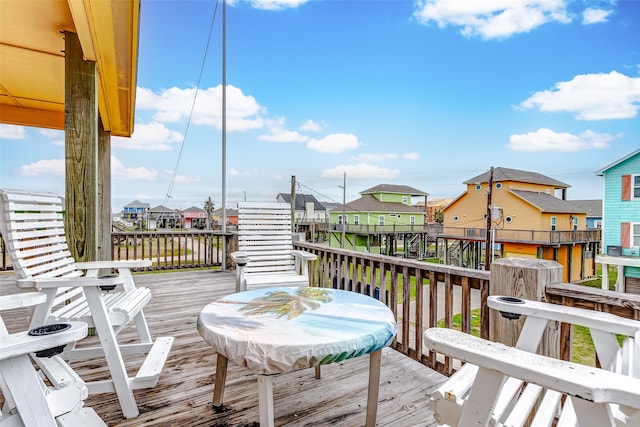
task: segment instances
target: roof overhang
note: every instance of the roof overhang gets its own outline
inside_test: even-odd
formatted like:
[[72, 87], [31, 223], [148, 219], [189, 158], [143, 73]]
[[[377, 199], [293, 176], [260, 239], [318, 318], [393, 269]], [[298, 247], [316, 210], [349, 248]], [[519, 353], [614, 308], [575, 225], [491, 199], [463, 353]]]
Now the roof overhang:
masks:
[[135, 93], [136, 89], [140, 0], [48, 0], [44, 1], [0, 1], [0, 123], [64, 130], [65, 75], [64, 52], [64, 32], [77, 32], [85, 60], [96, 61], [98, 77], [98, 106], [104, 129], [117, 136], [131, 136], [134, 124]]

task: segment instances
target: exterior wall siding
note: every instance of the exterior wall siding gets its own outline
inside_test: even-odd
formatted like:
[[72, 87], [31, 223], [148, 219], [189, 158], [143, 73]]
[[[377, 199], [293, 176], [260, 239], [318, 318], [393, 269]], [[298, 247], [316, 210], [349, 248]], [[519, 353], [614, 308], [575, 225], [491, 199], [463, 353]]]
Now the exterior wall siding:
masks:
[[640, 174], [640, 155], [637, 155], [617, 165], [616, 165], [604, 172], [604, 200], [603, 205], [604, 215], [602, 228], [603, 230], [603, 252], [610, 245], [621, 245], [621, 222], [640, 222], [640, 200], [622, 200], [622, 176], [627, 175]]
[[[605, 254], [608, 246], [626, 246], [629, 244], [621, 242], [622, 223], [631, 223], [640, 222], [640, 200], [623, 200], [622, 175], [635, 175], [640, 174], [640, 154], [636, 154], [622, 162], [604, 171], [603, 170], [604, 184], [604, 193], [603, 208], [604, 216], [602, 226], [603, 243], [602, 250]], [[640, 278], [640, 268], [634, 267], [624, 267], [624, 276]], [[632, 249], [623, 249], [623, 255], [632, 253]]]

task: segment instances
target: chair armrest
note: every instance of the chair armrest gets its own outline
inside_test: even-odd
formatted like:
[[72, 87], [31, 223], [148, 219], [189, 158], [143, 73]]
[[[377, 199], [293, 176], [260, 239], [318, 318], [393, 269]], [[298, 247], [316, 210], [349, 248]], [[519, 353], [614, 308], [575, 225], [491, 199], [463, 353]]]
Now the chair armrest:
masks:
[[64, 322], [71, 324], [71, 328], [50, 335], [32, 336], [28, 335], [28, 331], [2, 336], [0, 336], [0, 360], [8, 359], [14, 357], [72, 343], [87, 336], [88, 327], [85, 322]]
[[125, 278], [120, 276], [106, 277], [102, 278], [81, 276], [82, 277], [39, 278], [41, 277], [23, 279], [17, 280], [17, 286], [23, 289], [40, 288], [38, 289], [67, 287], [82, 287], [113, 286], [125, 284]]
[[301, 258], [304, 261], [310, 261], [315, 260], [317, 259], [317, 255], [312, 253], [300, 250], [291, 250], [291, 253], [293, 256]]
[[535, 301], [521, 299], [513, 302], [513, 298], [494, 295], [487, 298], [487, 303], [489, 307], [504, 313], [511, 313], [542, 318], [555, 321], [569, 323], [603, 331], [631, 336], [640, 331], [640, 321], [620, 317], [610, 313], [593, 311], [585, 309]]
[[0, 296], [0, 311], [29, 307], [43, 303], [46, 301], [46, 295], [42, 293], [38, 292], [25, 292], [23, 293]]
[[233, 262], [237, 264], [239, 267], [243, 267], [248, 263], [249, 259], [247, 253], [243, 251], [238, 251], [230, 253], [230, 256]]
[[139, 268], [150, 267], [153, 263], [149, 260], [123, 260], [119, 261], [100, 261], [80, 262], [76, 262], [76, 267], [83, 270], [106, 269], [126, 269]]
[[640, 409], [640, 379], [634, 378], [597, 368], [551, 358], [475, 337], [459, 331], [443, 328], [430, 328], [424, 333], [425, 343], [429, 349], [476, 365], [481, 369], [487, 369], [587, 400], [597, 403], [614, 403]]

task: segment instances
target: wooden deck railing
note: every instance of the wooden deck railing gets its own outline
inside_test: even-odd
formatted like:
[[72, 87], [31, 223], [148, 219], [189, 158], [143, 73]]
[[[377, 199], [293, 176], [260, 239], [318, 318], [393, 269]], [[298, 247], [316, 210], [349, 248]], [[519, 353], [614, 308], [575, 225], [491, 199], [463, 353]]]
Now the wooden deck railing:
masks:
[[[220, 231], [183, 230], [185, 231], [130, 232], [112, 232], [112, 260], [125, 260], [144, 259], [151, 260], [152, 266], [149, 270], [158, 270], [188, 268], [221, 266], [223, 239], [227, 239], [228, 243], [235, 237], [230, 233], [224, 234]], [[4, 243], [0, 237], [0, 271], [12, 269], [10, 258], [4, 247]]]
[[[514, 291], [519, 292], [518, 286], [540, 286], [539, 277], [533, 275], [534, 280], [528, 283], [516, 274], [510, 278], [492, 276], [490, 272], [346, 250], [306, 243], [294, 242], [294, 248], [315, 253], [318, 257], [311, 269], [311, 285], [326, 287], [336, 287], [369, 295], [386, 303], [395, 314], [399, 327], [398, 337], [391, 346], [405, 355], [445, 374], [452, 373], [453, 361], [446, 357], [438, 359], [436, 354], [426, 352], [423, 348], [422, 334], [427, 327], [442, 326], [471, 333], [471, 312], [479, 308], [478, 318], [472, 323], [480, 325], [472, 333], [489, 339], [490, 321], [489, 310], [486, 303], [491, 280], [513, 280]], [[550, 283], [542, 288], [546, 301], [557, 304], [572, 306], [613, 313], [622, 317], [640, 320], [640, 296], [567, 283]], [[571, 329], [569, 325], [561, 325], [556, 351], [565, 361], [571, 358]], [[523, 263], [539, 261], [522, 259]], [[435, 282], [439, 286], [429, 286]]]
[[222, 258], [222, 246], [225, 235], [218, 231], [204, 231], [195, 230], [191, 231], [124, 232], [112, 232], [112, 260], [148, 259], [152, 261], [152, 270], [220, 266]]
[[[329, 230], [333, 232], [341, 232], [344, 226], [346, 233], [365, 234], [383, 234], [424, 233], [433, 238], [485, 241], [486, 237], [486, 228], [478, 228], [443, 226], [436, 224], [419, 224], [407, 225], [403, 224], [381, 225], [329, 224]], [[601, 242], [601, 229], [553, 231], [549, 230], [533, 230], [495, 229], [495, 242], [503, 243], [508, 242], [523, 242], [546, 245], [576, 243]]]

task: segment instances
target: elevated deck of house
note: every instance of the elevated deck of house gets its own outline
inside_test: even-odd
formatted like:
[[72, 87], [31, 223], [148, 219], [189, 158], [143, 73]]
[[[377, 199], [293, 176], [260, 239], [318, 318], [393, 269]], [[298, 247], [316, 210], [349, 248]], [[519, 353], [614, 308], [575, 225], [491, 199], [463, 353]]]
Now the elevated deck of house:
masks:
[[[135, 276], [137, 285], [152, 288], [153, 298], [144, 310], [153, 336], [175, 336], [175, 342], [167, 364], [156, 388], [134, 391], [141, 413], [137, 418], [128, 420], [123, 419], [115, 394], [92, 395], [84, 402], [95, 410], [109, 426], [257, 426], [259, 418], [257, 384], [256, 376], [244, 368], [229, 363], [223, 410], [215, 411], [211, 406], [216, 357], [196, 330], [196, 320], [199, 312], [209, 301], [234, 291], [234, 272], [202, 271], [139, 274]], [[360, 426], [364, 424], [367, 398], [368, 356], [322, 367], [322, 379], [316, 379], [311, 369], [278, 376], [274, 387], [275, 426], [318, 426], [325, 425]], [[435, 424], [427, 403], [429, 392], [444, 380], [443, 376], [389, 347], [383, 351], [377, 422], [377, 426], [431, 426]], [[85, 380], [106, 378], [109, 374], [104, 360], [96, 359], [71, 364]], [[4, 317], [10, 331], [27, 329], [27, 312], [17, 310], [6, 313]], [[0, 294], [19, 292], [12, 282], [14, 277], [12, 272], [0, 273]], [[78, 345], [86, 345], [97, 338], [87, 338]], [[125, 361], [136, 367], [136, 359], [130, 358]], [[128, 330], [120, 335], [126, 339]]]

